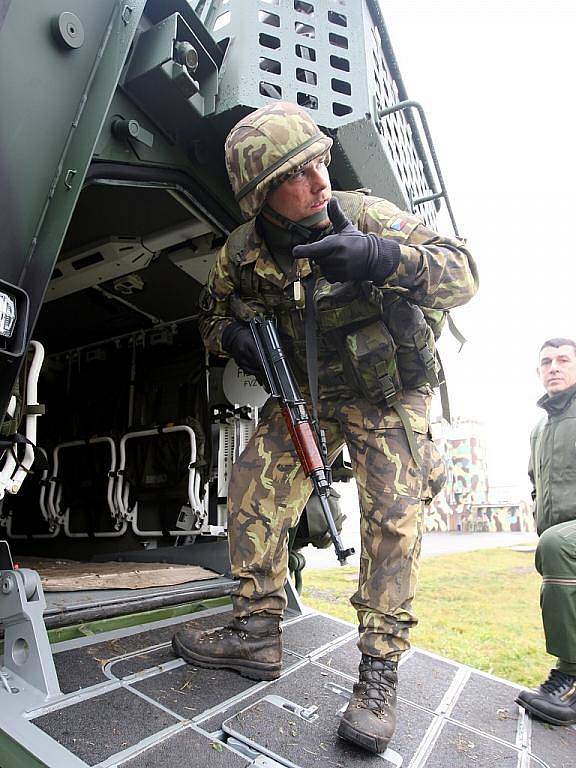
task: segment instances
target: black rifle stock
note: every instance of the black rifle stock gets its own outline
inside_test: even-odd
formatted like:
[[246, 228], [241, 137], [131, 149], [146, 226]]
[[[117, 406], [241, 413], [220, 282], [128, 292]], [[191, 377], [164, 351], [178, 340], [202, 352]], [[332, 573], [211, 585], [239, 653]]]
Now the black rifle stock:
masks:
[[328, 502], [330, 487], [329, 474], [320, 450], [314, 428], [306, 406], [283, 352], [273, 319], [257, 316], [249, 323], [267, 381], [271, 396], [279, 400], [283, 415], [304, 472], [313, 484], [313, 492], [318, 496], [329, 531], [340, 565], [346, 565], [346, 559], [354, 553], [354, 548], [345, 549], [336, 527]]

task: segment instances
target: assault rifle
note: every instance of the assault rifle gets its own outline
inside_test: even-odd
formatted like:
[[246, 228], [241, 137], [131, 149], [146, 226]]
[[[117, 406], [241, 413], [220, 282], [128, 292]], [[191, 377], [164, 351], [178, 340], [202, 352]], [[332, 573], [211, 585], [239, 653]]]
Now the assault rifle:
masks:
[[320, 450], [317, 436], [306, 406], [284, 355], [273, 319], [257, 316], [249, 323], [267, 381], [271, 396], [279, 400], [282, 412], [303, 470], [313, 483], [313, 491], [318, 497], [340, 565], [345, 565], [348, 557], [356, 551], [352, 548], [345, 549], [333, 519], [328, 500], [330, 488], [329, 470]]

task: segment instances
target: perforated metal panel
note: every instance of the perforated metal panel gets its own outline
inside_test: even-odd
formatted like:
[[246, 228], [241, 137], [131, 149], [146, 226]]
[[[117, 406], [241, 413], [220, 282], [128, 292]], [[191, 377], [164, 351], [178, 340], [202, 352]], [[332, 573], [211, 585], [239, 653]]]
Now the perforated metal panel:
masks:
[[367, 85], [364, 73], [364, 33], [362, 23], [352, 19], [353, 4], [322, 0], [307, 3], [302, 0], [240, 0], [221, 0], [215, 3], [208, 20], [208, 26], [217, 41], [230, 40], [225, 76], [220, 94], [219, 108], [224, 110], [240, 104], [256, 107], [271, 99], [284, 99], [295, 102], [310, 110], [321, 124], [327, 127], [338, 126], [344, 117], [348, 120], [360, 115], [367, 98]]
[[228, 483], [234, 457], [234, 424], [220, 424], [219, 429], [218, 468], [218, 488], [217, 493], [218, 497], [224, 497], [227, 495]]
[[246, 447], [255, 430], [255, 423], [253, 420], [243, 419], [239, 419], [236, 423], [235, 446], [235, 454], [236, 458], [239, 457]]
[[[392, 55], [388, 40], [383, 44], [381, 33], [386, 34], [381, 21], [373, 16], [374, 3], [366, 0], [217, 0], [210, 9], [206, 23], [217, 41], [227, 47], [217, 107], [218, 113], [245, 108], [256, 108], [277, 99], [292, 101], [308, 109], [316, 121], [336, 139], [335, 152], [345, 155], [332, 168], [345, 168], [342, 184], [362, 185], [408, 209], [412, 207], [412, 201], [428, 194], [430, 189], [409, 120], [402, 110], [379, 120], [379, 111], [400, 101], [395, 64], [388, 60]], [[433, 203], [423, 203], [415, 211], [428, 225], [435, 225], [436, 211]]]

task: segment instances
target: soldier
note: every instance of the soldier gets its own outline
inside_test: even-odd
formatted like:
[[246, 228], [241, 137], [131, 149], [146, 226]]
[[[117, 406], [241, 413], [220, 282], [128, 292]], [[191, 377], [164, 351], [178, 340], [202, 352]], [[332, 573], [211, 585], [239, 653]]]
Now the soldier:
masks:
[[557, 657], [556, 668], [552, 669], [546, 681], [536, 689], [522, 691], [515, 701], [524, 708], [546, 722], [556, 725], [576, 724], [576, 478], [574, 462], [576, 438], [576, 342], [566, 338], [554, 338], [544, 342], [540, 350], [538, 374], [547, 393], [537, 402], [547, 413], [532, 432], [529, 474], [533, 487], [534, 511], [539, 539], [535, 559], [536, 568], [543, 577], [540, 600], [547, 652]]
[[[311, 396], [326, 434], [329, 459], [347, 443], [360, 496], [362, 547], [358, 588], [351, 601], [358, 613], [361, 659], [358, 682], [338, 730], [339, 735], [373, 752], [383, 752], [394, 731], [398, 659], [409, 646], [409, 630], [417, 621], [412, 609], [421, 543], [423, 506], [443, 484], [443, 465], [429, 434], [431, 387], [437, 384], [433, 334], [439, 330], [447, 310], [468, 301], [478, 288], [474, 263], [461, 241], [440, 236], [426, 228], [419, 219], [384, 200], [358, 192], [332, 192], [327, 168], [332, 143], [303, 109], [287, 102], [276, 102], [252, 112], [232, 129], [224, 145], [230, 182], [247, 223], [232, 233], [219, 255], [202, 299], [201, 333], [209, 352], [232, 356], [243, 370], [255, 372], [260, 365], [247, 322], [256, 312], [274, 316], [287, 355], [303, 393]], [[217, 631], [182, 630], [173, 639], [175, 652], [191, 664], [213, 668], [228, 667], [254, 679], [269, 680], [279, 677], [281, 665], [281, 618], [286, 604], [287, 544], [289, 531], [296, 525], [312, 489], [301, 468], [278, 406], [270, 400], [262, 411], [259, 425], [247, 448], [235, 464], [229, 484], [228, 509], [230, 560], [239, 586], [233, 598], [234, 621]], [[308, 352], [312, 322], [315, 352]], [[314, 402], [315, 379], [319, 390], [318, 403]]]

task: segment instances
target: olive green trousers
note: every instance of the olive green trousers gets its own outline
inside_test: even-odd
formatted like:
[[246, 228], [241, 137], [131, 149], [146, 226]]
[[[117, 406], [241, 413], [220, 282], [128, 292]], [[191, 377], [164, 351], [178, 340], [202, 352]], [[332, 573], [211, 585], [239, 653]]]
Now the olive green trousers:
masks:
[[559, 658], [557, 666], [561, 671], [576, 675], [576, 520], [558, 524], [549, 528], [541, 535], [537, 548], [535, 558], [536, 568], [543, 577], [540, 600], [547, 652]]

